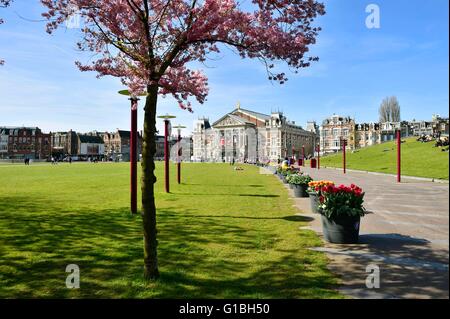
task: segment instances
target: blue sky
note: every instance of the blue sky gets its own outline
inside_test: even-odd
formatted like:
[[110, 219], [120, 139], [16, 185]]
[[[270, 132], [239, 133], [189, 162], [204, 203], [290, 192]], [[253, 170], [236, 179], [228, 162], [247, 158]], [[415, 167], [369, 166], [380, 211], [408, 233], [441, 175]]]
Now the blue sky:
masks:
[[[358, 122], [377, 121], [379, 103], [387, 96], [396, 95], [400, 101], [403, 119], [430, 119], [433, 113], [448, 116], [449, 98], [449, 85], [448, 0], [330, 0], [325, 2], [328, 13], [317, 21], [324, 28], [311, 52], [320, 57], [320, 61], [297, 75], [291, 74], [287, 84], [282, 86], [268, 82], [263, 66], [256, 61], [242, 60], [225, 48], [217, 61], [210, 61], [205, 71], [210, 81], [210, 94], [204, 106], [195, 104], [194, 115], [181, 110], [171, 98], [160, 99], [159, 113], [171, 113], [179, 117], [174, 121], [189, 127], [183, 134], [188, 134], [195, 119], [205, 115], [213, 121], [232, 110], [238, 101], [246, 108], [265, 113], [280, 109], [291, 119], [302, 125], [309, 120], [320, 121], [333, 113], [355, 117]], [[12, 7], [0, 11], [7, 24], [0, 25], [0, 57], [6, 60], [6, 65], [0, 68], [0, 125], [15, 125], [38, 126], [47, 131], [74, 129], [78, 131], [127, 129], [129, 125], [129, 102], [116, 92], [122, 88], [118, 80], [113, 78], [97, 79], [94, 73], [81, 73], [74, 65], [74, 60], [89, 61], [90, 55], [75, 51], [78, 30], [62, 30], [51, 36], [45, 32], [45, 24], [38, 21], [43, 10], [38, 0], [16, 0]], [[368, 29], [365, 24], [367, 4], [375, 3], [381, 8], [381, 29]], [[139, 117], [142, 125], [143, 114], [141, 101]]]

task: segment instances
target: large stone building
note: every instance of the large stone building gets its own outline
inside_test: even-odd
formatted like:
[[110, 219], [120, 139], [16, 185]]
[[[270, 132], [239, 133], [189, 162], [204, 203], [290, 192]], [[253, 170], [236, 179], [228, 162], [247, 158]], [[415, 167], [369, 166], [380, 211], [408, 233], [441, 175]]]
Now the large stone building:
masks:
[[306, 156], [312, 156], [314, 152], [314, 145], [316, 141], [316, 136], [315, 132], [305, 130], [301, 127], [290, 121], [280, 112], [274, 112], [270, 115], [260, 113], [241, 108], [239, 104], [237, 108], [211, 124], [209, 120], [205, 118], [197, 120], [194, 124], [193, 141], [193, 161], [226, 162], [234, 161], [255, 163], [257, 162], [276, 161], [281, 158], [288, 157], [300, 158], [302, 152], [304, 146]]

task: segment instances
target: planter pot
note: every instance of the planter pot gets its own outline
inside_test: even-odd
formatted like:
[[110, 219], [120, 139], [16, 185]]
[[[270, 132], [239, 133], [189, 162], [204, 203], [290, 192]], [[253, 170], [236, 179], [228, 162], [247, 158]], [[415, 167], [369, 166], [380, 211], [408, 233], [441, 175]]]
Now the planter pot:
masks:
[[318, 207], [320, 203], [318, 194], [313, 192], [310, 192], [308, 193], [310, 198], [311, 209], [313, 213], [318, 214], [320, 213], [319, 208], [320, 207]]
[[293, 187], [294, 195], [295, 197], [304, 198], [308, 197], [308, 194], [306, 190], [308, 188], [304, 185], [292, 185]]
[[331, 243], [340, 244], [356, 244], [359, 240], [360, 220], [359, 216], [355, 217], [351, 216], [344, 216], [336, 217], [332, 219], [327, 218], [326, 216], [322, 215], [322, 219], [323, 233], [325, 240]]
[[284, 181], [282, 182], [286, 184], [287, 183], [286, 176], [282, 175], [281, 180]]

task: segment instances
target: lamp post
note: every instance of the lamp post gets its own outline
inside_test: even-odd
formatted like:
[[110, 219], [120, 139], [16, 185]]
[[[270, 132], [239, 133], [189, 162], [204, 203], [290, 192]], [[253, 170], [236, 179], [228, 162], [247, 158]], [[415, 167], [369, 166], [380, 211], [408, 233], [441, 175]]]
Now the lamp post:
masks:
[[292, 155], [291, 160], [292, 158], [292, 163], [295, 163], [295, 149], [293, 145], [292, 150]]
[[157, 117], [164, 120], [165, 133], [164, 142], [164, 148], [165, 170], [165, 189], [166, 193], [170, 192], [169, 171], [169, 162], [170, 158], [169, 147], [169, 143], [168, 138], [170, 134], [169, 129], [170, 131], [170, 119], [173, 119], [177, 117], [168, 114], [161, 116]]
[[317, 165], [317, 169], [320, 170], [320, 143], [318, 144], [317, 145], [318, 161]]
[[177, 180], [178, 184], [181, 184], [181, 159], [182, 155], [181, 140], [182, 140], [181, 135], [181, 129], [183, 129], [187, 127], [185, 126], [180, 125], [173, 127], [173, 128], [177, 129], [178, 133], [178, 143], [177, 162]]
[[[130, 206], [131, 214], [137, 214], [137, 116], [138, 104], [139, 98], [131, 93], [127, 89], [117, 92], [122, 95], [128, 96], [131, 103], [131, 117], [130, 140]], [[146, 94], [138, 94], [141, 96], [146, 96]], [[113, 154], [115, 150], [111, 150]]]
[[342, 139], [343, 155], [343, 171], [345, 175], [346, 173], [346, 152], [347, 140], [343, 139]]
[[400, 129], [396, 131], [397, 135], [397, 182], [400, 183], [401, 183], [401, 129]]
[[305, 147], [303, 144], [302, 149], [302, 163], [304, 167], [306, 166], [305, 161]]

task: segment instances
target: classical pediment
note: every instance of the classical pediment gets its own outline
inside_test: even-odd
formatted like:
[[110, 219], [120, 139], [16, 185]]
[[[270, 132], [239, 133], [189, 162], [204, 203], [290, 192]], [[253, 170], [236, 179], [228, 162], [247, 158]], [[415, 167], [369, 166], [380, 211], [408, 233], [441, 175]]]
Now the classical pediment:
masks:
[[245, 120], [239, 117], [229, 114], [226, 115], [217, 121], [212, 125], [214, 128], [223, 127], [227, 127], [244, 126], [247, 124], [249, 124]]

